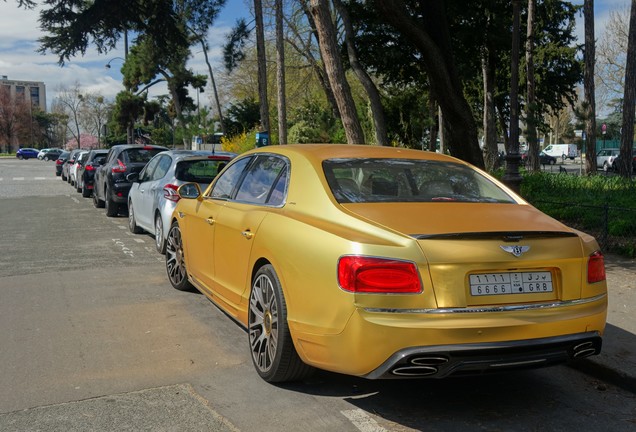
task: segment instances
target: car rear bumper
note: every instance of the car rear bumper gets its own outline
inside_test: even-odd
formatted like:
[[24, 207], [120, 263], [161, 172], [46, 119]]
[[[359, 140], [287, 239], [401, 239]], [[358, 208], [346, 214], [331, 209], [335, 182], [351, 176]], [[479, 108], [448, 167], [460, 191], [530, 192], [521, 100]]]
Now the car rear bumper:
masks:
[[578, 334], [538, 339], [478, 344], [448, 345], [408, 348], [395, 353], [379, 367], [364, 377], [371, 379], [396, 378], [443, 378], [451, 376], [475, 375], [549, 366], [599, 354], [601, 350], [602, 340], [598, 332]]
[[341, 333], [327, 335], [318, 333], [314, 327], [311, 332], [296, 323], [290, 322], [290, 327], [298, 353], [305, 362], [322, 369], [374, 379], [416, 377], [440, 378], [455, 375], [480, 374], [514, 369], [535, 368], [564, 362], [600, 353], [601, 337], [605, 327], [607, 312], [607, 295], [603, 295], [574, 302], [550, 303], [526, 309], [480, 308], [466, 308], [438, 310], [379, 310], [359, 308], [354, 310]]

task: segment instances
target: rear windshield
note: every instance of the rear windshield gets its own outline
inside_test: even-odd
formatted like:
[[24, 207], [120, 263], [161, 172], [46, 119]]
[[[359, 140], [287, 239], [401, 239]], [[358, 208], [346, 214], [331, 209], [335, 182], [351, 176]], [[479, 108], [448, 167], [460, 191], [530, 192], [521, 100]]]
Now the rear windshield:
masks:
[[158, 149], [134, 148], [125, 150], [126, 158], [126, 163], [146, 163], [153, 157], [157, 154], [165, 150], [162, 149]]
[[203, 160], [186, 160], [178, 163], [175, 172], [175, 176], [177, 180], [188, 182], [205, 183], [210, 183], [223, 168], [227, 163], [227, 161], [221, 160], [216, 160], [207, 159]]
[[392, 202], [482, 202], [515, 203], [512, 197], [489, 179], [470, 167], [458, 163], [435, 161], [399, 159], [331, 159], [323, 162], [323, 167], [327, 181], [335, 198], [341, 203]]

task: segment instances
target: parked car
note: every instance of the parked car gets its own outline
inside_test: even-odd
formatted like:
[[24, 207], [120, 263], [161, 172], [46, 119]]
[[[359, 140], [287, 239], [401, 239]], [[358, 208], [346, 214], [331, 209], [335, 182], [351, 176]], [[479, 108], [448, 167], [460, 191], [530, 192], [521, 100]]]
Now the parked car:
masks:
[[[621, 164], [621, 160], [620, 154], [615, 157], [615, 158], [613, 162], [613, 168], [615, 172], [619, 172], [619, 168]], [[636, 174], [636, 150], [633, 151], [632, 166], [632, 173]]]
[[542, 149], [546, 154], [554, 157], [561, 158], [564, 162], [566, 158], [573, 160], [578, 156], [578, 148], [576, 144], [551, 144]]
[[[557, 161], [558, 160], [554, 157], [549, 155], [542, 151], [539, 154], [539, 161], [540, 165], [555, 165]], [[521, 152], [522, 160], [525, 164], [528, 164], [529, 158], [528, 160], [528, 155], [527, 151], [523, 151], [525, 152]]]
[[90, 197], [93, 189], [94, 176], [96, 169], [105, 162], [108, 151], [107, 149], [98, 149], [96, 150], [92, 150], [87, 153], [85, 159], [78, 168], [77, 173], [77, 179], [76, 188], [77, 192], [81, 192], [83, 197], [87, 198]]
[[613, 165], [615, 158], [620, 154], [620, 149], [616, 148], [605, 148], [598, 151], [596, 158], [596, 162], [597, 168], [602, 168], [605, 172], [609, 171], [613, 169]]
[[205, 189], [228, 162], [237, 155], [233, 153], [183, 150], [172, 150], [157, 154], [140, 173], [134, 172], [128, 175], [128, 179], [132, 184], [128, 197], [128, 206], [129, 228], [132, 233], [139, 233], [144, 230], [155, 236], [156, 249], [161, 253], [165, 253], [165, 242], [169, 231], [163, 227], [169, 227], [172, 213], [179, 199], [177, 192], [179, 186], [187, 182], [197, 182], [201, 189]]
[[62, 149], [58, 148], [47, 148], [39, 151], [37, 157], [39, 160], [43, 160], [47, 161], [52, 160], [57, 160], [59, 156], [63, 151]]
[[86, 150], [78, 149], [74, 149], [70, 151], [69, 155], [63, 163], [62, 166], [62, 171], [61, 176], [63, 181], [70, 183], [70, 169], [75, 163], [77, 155], [81, 152]]
[[85, 161], [88, 154], [88, 150], [82, 150], [75, 155], [75, 159], [74, 163], [70, 164], [69, 169], [69, 174], [68, 176], [69, 180], [68, 180], [72, 187], [76, 187], [77, 173], [80, 167]]
[[[63, 151], [58, 157], [55, 162], [55, 172], [56, 176], [61, 176], [63, 171], [63, 167], [71, 152], [67, 151]], [[64, 177], [63, 180], [65, 180]]]
[[276, 382], [303, 379], [314, 367], [367, 378], [448, 377], [552, 365], [600, 353], [608, 302], [603, 255], [596, 240], [541, 213], [493, 177], [460, 160], [438, 153], [387, 147], [326, 144], [274, 146], [255, 149], [234, 158], [204, 192], [196, 182], [181, 185], [166, 248], [166, 273], [174, 288], [187, 291], [192, 285], [248, 330], [248, 343], [255, 369], [265, 381]]
[[105, 162], [95, 173], [93, 195], [93, 201], [96, 208], [105, 208], [107, 216], [116, 216], [122, 207], [127, 207], [127, 201], [131, 183], [126, 177], [133, 172], [140, 172], [153, 156], [169, 148], [152, 145], [136, 145], [125, 144], [114, 146], [110, 149]]
[[39, 150], [32, 148], [20, 148], [16, 153], [16, 157], [21, 160], [25, 159], [36, 158], [37, 158], [39, 151]]

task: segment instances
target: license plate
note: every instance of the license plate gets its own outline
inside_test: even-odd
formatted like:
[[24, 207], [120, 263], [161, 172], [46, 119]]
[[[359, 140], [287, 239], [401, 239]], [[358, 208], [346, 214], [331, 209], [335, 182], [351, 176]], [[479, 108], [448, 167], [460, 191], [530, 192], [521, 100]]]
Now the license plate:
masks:
[[537, 272], [515, 272], [470, 274], [470, 284], [471, 296], [520, 294], [544, 293], [553, 291], [552, 276], [550, 271], [541, 271]]

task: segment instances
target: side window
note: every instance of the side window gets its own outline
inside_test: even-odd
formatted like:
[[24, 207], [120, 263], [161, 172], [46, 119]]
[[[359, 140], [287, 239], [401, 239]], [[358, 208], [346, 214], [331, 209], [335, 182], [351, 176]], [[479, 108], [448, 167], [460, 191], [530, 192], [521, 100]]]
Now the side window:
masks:
[[153, 173], [155, 169], [159, 163], [159, 158], [154, 158], [146, 165], [140, 174], [139, 179], [140, 182], [146, 182], [152, 179]]
[[[256, 204], [266, 204], [273, 194], [276, 186], [287, 166], [286, 162], [282, 158], [273, 156], [259, 156], [249, 168], [247, 173], [240, 186], [236, 195], [236, 200]], [[279, 190], [278, 201], [282, 203], [282, 196]], [[285, 183], [282, 183], [284, 189]]]
[[168, 171], [172, 163], [172, 159], [166, 155], [158, 158], [159, 160], [157, 167], [151, 177], [152, 180], [158, 180], [164, 177]]
[[246, 157], [238, 160], [226, 169], [223, 173], [217, 180], [210, 193], [210, 197], [214, 198], [225, 199], [231, 198], [234, 189], [242, 177], [244, 171], [252, 159], [251, 157]]

